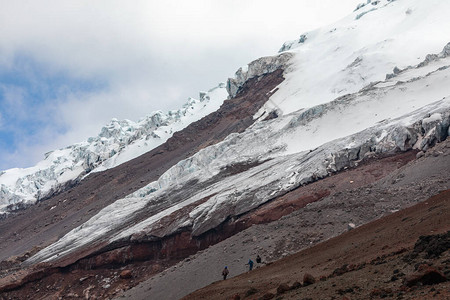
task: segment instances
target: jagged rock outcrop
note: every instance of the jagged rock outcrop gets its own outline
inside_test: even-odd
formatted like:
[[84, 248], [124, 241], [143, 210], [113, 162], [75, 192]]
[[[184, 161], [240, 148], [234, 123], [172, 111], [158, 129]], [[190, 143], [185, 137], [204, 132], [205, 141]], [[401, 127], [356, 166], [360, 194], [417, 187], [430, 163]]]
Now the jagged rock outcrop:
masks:
[[287, 67], [292, 54], [288, 53], [284, 53], [274, 56], [269, 56], [260, 58], [248, 64], [247, 66], [239, 68], [235, 74], [235, 78], [229, 78], [227, 82], [226, 88], [231, 98], [235, 97], [239, 90], [247, 80], [256, 77], [273, 72], [278, 69], [285, 70]]
[[290, 50], [295, 46], [297, 46], [306, 42], [307, 38], [307, 34], [301, 34], [298, 40], [290, 41], [285, 42], [279, 50], [278, 53], [284, 52]]
[[432, 285], [440, 283], [447, 281], [446, 275], [435, 268], [427, 265], [421, 265], [415, 273], [406, 276], [404, 280], [404, 284], [409, 287], [416, 285]]
[[439, 59], [448, 57], [450, 54], [450, 41], [439, 54], [428, 54], [424, 60], [424, 61], [420, 63], [417, 67], [423, 67], [427, 65], [431, 62], [435, 61]]

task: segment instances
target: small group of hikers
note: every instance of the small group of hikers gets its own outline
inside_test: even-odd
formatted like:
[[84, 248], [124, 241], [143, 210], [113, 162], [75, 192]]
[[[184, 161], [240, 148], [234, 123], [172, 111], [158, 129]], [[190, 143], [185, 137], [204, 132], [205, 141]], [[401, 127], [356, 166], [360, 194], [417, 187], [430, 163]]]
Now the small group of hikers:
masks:
[[[223, 279], [224, 281], [227, 277], [229, 273], [228, 267], [226, 266], [225, 266], [222, 272]], [[253, 268], [254, 263], [250, 258], [248, 262], [249, 263], [245, 264], [249, 266], [249, 270], [250, 272]], [[258, 254], [256, 258], [256, 263], [260, 264], [262, 261], [260, 256]]]

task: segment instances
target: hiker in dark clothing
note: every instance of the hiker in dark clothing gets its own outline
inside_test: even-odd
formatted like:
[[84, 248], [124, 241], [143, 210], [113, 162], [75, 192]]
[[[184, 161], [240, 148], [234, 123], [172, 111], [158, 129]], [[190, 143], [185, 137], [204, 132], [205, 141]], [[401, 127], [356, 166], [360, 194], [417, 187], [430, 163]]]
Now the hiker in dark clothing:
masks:
[[260, 261], [262, 261], [260, 256], [258, 255], [257, 254], [256, 261], [258, 264], [262, 262]]
[[248, 262], [246, 265], [249, 265], [249, 270], [250, 272], [253, 268], [253, 265], [254, 263], [250, 258]]
[[223, 278], [224, 281], [229, 273], [229, 271], [227, 267], [228, 266], [225, 266], [222, 272]]

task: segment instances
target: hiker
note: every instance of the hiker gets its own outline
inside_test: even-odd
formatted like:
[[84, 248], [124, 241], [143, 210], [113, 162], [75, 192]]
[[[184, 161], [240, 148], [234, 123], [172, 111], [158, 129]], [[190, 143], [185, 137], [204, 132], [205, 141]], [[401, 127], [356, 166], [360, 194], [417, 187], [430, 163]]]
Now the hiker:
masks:
[[223, 278], [224, 281], [229, 273], [229, 271], [227, 267], [228, 266], [225, 266], [222, 272]]
[[260, 264], [262, 260], [261, 261], [261, 257], [258, 255], [257, 254], [256, 261], [259, 265]]
[[250, 258], [248, 262], [246, 265], [249, 265], [249, 270], [250, 272], [253, 268], [253, 265], [254, 263]]

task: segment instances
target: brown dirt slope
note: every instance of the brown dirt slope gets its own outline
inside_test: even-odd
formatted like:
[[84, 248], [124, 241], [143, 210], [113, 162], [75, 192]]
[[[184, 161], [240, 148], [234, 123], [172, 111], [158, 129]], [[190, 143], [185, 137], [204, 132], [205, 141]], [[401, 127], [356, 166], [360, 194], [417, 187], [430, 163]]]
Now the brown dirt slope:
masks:
[[[450, 234], [450, 190], [447, 190], [421, 203], [367, 224], [305, 250], [263, 267], [225, 281], [219, 281], [211, 285], [183, 298], [184, 300], [197, 299], [232, 299], [237, 294], [242, 299], [268, 299], [272, 297], [278, 299], [346, 299], [364, 299], [394, 297], [404, 299], [422, 299], [426, 298], [447, 299], [450, 295], [450, 282], [439, 283], [438, 274], [435, 280], [414, 283], [414, 276], [420, 277], [424, 269], [432, 269], [444, 276], [450, 274], [450, 255], [449, 250]], [[448, 234], [436, 238], [443, 249], [442, 253], [433, 256], [433, 249], [416, 250], [414, 246], [420, 236], [443, 234]], [[317, 282], [306, 286], [294, 285], [294, 281], [302, 284], [306, 273], [310, 274]], [[283, 283], [289, 290], [283, 289]], [[429, 247], [429, 240], [424, 244]]]

